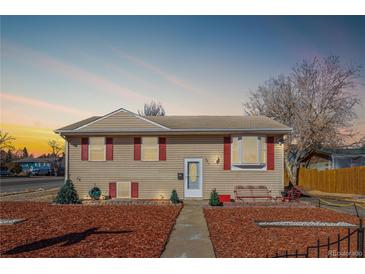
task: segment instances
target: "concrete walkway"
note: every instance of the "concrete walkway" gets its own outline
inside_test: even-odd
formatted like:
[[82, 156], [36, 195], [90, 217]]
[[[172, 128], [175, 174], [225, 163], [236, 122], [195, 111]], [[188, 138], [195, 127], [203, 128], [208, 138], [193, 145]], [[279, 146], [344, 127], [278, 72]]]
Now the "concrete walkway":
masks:
[[183, 208], [177, 220], [168, 242], [166, 248], [161, 257], [166, 258], [213, 258], [215, 257], [212, 244], [210, 240], [207, 226], [203, 212], [202, 205], [198, 203], [185, 203]]

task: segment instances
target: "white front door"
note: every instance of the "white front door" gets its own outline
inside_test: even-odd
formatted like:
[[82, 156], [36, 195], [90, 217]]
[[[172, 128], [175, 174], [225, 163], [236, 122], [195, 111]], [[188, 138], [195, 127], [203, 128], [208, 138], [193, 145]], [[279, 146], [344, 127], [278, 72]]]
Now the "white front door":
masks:
[[202, 197], [203, 180], [203, 176], [202, 168], [203, 170], [202, 159], [200, 158], [188, 158], [184, 160], [184, 195], [186, 198], [193, 197], [198, 197], [196, 198]]

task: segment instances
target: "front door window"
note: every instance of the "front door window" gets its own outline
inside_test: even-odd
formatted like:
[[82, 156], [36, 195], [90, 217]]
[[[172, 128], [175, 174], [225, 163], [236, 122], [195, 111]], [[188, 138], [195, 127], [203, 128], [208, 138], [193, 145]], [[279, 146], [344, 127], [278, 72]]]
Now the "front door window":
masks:
[[189, 158], [184, 160], [184, 196], [187, 197], [202, 197], [203, 181], [203, 174], [202, 170], [203, 166], [202, 163], [202, 159], [198, 158]]
[[199, 162], [188, 162], [188, 189], [199, 189], [199, 173], [198, 175]]

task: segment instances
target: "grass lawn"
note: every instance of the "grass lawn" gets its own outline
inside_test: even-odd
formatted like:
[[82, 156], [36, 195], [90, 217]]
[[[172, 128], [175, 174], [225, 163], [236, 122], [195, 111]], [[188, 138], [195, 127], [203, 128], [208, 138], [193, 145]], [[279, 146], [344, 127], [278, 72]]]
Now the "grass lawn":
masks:
[[[246, 208], [205, 208], [204, 211], [214, 249], [217, 257], [266, 257], [267, 253], [270, 257], [274, 256], [276, 251], [285, 252], [286, 248], [290, 253], [294, 253], [297, 248], [299, 252], [305, 252], [307, 245], [315, 245], [318, 237], [322, 243], [327, 243], [327, 237], [330, 236], [331, 241], [336, 241], [338, 232], [343, 236], [347, 235], [347, 228], [321, 228], [309, 227], [264, 228], [256, 225], [254, 221], [321, 221], [334, 222], [343, 221], [358, 225], [358, 219], [354, 216], [338, 213], [330, 210], [319, 208], [285, 208], [255, 207], [248, 207]], [[356, 251], [356, 234], [351, 239], [352, 251]], [[327, 250], [322, 250], [320, 256], [327, 257]], [[347, 250], [347, 241], [343, 241], [343, 251]]]
[[160, 257], [181, 207], [170, 205], [109, 205], [97, 206], [75, 205], [52, 205], [48, 203], [34, 202], [1, 202], [0, 207], [0, 219], [26, 219], [23, 223], [12, 225], [0, 225], [0, 257]]

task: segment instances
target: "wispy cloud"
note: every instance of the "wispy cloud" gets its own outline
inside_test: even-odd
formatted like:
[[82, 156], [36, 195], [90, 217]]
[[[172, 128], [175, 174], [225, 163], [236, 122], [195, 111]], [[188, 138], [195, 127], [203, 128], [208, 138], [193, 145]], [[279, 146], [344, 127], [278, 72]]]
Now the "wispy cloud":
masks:
[[8, 93], [1, 92], [0, 95], [0, 102], [7, 101], [11, 103], [16, 103], [33, 107], [38, 108], [48, 109], [50, 110], [57, 111], [68, 114], [72, 114], [78, 117], [92, 116], [90, 115], [93, 115], [89, 112], [84, 111], [70, 107], [58, 104], [48, 102], [37, 99], [34, 99], [26, 97], [16, 95]]
[[129, 54], [125, 52], [120, 49], [114, 48], [112, 48], [113, 51], [121, 57], [126, 59], [131, 62], [136, 64], [161, 76], [164, 79], [170, 83], [175, 85], [176, 86], [184, 89], [188, 91], [199, 93], [203, 92], [199, 89], [193, 86], [187, 82], [179, 78], [175, 75], [164, 70], [157, 66], [147, 62], [135, 56]]
[[23, 60], [23, 61], [28, 60], [33, 64], [41, 66], [45, 69], [52, 69], [80, 82], [92, 87], [98, 87], [100, 91], [110, 93], [110, 92], [128, 99], [137, 100], [149, 100], [150, 98], [128, 88], [122, 86], [104, 77], [91, 72], [71, 64], [69, 64], [50, 56], [7, 40], [3, 42], [4, 46], [3, 48], [5, 54], [12, 54], [13, 57]]

